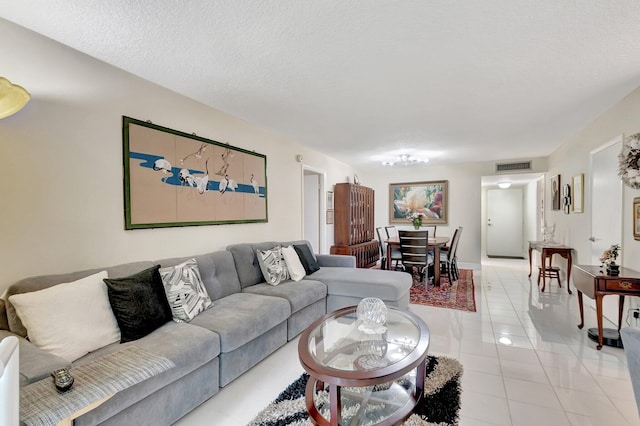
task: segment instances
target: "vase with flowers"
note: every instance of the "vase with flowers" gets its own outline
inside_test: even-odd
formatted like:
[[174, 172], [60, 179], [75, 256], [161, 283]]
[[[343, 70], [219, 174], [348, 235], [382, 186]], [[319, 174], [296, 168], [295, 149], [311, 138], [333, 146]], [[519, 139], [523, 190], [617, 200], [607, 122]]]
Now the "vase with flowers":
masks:
[[422, 225], [425, 214], [421, 212], [413, 212], [406, 217], [410, 220], [411, 220], [415, 230], [419, 230]]
[[601, 266], [606, 266], [606, 271], [608, 275], [613, 276], [619, 276], [619, 265], [615, 263], [620, 251], [620, 244], [614, 244], [608, 249], [604, 251], [600, 258]]

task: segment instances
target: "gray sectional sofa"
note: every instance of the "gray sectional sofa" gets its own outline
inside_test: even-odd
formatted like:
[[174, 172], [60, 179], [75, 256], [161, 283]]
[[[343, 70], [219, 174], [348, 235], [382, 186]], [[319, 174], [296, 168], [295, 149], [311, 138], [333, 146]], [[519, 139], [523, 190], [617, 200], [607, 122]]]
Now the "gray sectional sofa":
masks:
[[277, 245], [309, 244], [303, 241], [230, 245], [226, 250], [200, 255], [135, 263], [65, 274], [26, 278], [10, 286], [5, 296], [7, 300], [11, 295], [39, 290], [81, 278], [106, 269], [110, 278], [128, 276], [154, 265], [171, 266], [195, 257], [204, 284], [214, 304], [188, 323], [168, 322], [145, 337], [131, 342], [110, 344], [86, 355], [72, 363], [42, 350], [26, 340], [27, 333], [10, 302], [0, 300], [0, 339], [15, 334], [20, 337], [20, 381], [22, 386], [44, 379], [48, 381], [51, 370], [64, 367], [76, 367], [132, 345], [172, 361], [175, 367], [123, 390], [102, 405], [78, 418], [75, 425], [94, 425], [171, 424], [214, 395], [225, 386], [280, 347], [293, 339], [314, 321], [326, 313], [345, 306], [356, 305], [363, 297], [379, 297], [390, 306], [408, 309], [411, 279], [408, 274], [394, 271], [355, 269], [355, 258], [348, 256], [314, 255], [321, 269], [297, 282], [286, 281], [274, 286], [265, 283], [257, 260], [256, 249], [270, 249]]

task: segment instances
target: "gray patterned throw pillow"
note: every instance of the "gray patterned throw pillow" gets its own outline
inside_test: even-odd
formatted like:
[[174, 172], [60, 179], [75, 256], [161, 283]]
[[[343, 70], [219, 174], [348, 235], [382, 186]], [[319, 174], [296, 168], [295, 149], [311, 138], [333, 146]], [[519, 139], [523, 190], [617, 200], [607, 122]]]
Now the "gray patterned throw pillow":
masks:
[[257, 250], [257, 257], [261, 270], [266, 282], [274, 286], [285, 280], [289, 279], [289, 274], [284, 258], [283, 260], [282, 251], [280, 246], [277, 246], [270, 250]]
[[191, 259], [178, 265], [159, 269], [165, 291], [172, 313], [174, 321], [179, 322], [189, 322], [201, 312], [212, 306], [213, 304], [202, 281], [196, 259]]

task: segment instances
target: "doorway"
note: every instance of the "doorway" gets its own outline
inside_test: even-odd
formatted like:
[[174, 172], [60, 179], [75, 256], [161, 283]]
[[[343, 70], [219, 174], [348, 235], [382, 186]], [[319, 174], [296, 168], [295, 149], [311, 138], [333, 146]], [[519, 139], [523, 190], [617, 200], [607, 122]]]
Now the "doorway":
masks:
[[303, 182], [302, 186], [303, 192], [302, 197], [303, 203], [303, 207], [302, 211], [303, 215], [302, 222], [303, 226], [302, 233], [304, 239], [310, 242], [315, 252], [320, 253], [326, 253], [326, 231], [323, 221], [324, 217], [323, 213], [325, 208], [324, 190], [325, 184], [325, 174], [323, 171], [302, 165], [302, 175]]
[[487, 193], [487, 257], [523, 258], [523, 192], [521, 188], [513, 188], [509, 189], [489, 189]]
[[[523, 173], [521, 174], [512, 174], [485, 176], [481, 178], [482, 195], [481, 202], [481, 227], [482, 257], [525, 257], [528, 248], [527, 241], [540, 239], [541, 224], [543, 220], [544, 173]], [[520, 201], [516, 206], [498, 207], [498, 214], [507, 214], [506, 220], [510, 220], [521, 223], [517, 229], [505, 238], [513, 247], [500, 247], [501, 241], [495, 235], [488, 225], [489, 221], [489, 215], [493, 216], [491, 222], [497, 224], [496, 216], [490, 213], [492, 203], [489, 199], [489, 190], [510, 191], [515, 189], [521, 190]], [[508, 188], [498, 189], [506, 183]], [[513, 239], [512, 235], [517, 235]], [[489, 240], [493, 239], [493, 243]], [[515, 247], [519, 243], [519, 247]]]
[[[609, 248], [613, 244], [622, 244], [623, 194], [623, 186], [618, 174], [618, 158], [622, 145], [622, 135], [591, 152], [590, 164], [591, 214], [591, 263], [595, 265], [601, 264], [599, 259], [605, 249]], [[618, 306], [618, 298], [603, 298], [603, 316], [617, 324]], [[594, 307], [594, 303], [590, 298], [585, 302]]]

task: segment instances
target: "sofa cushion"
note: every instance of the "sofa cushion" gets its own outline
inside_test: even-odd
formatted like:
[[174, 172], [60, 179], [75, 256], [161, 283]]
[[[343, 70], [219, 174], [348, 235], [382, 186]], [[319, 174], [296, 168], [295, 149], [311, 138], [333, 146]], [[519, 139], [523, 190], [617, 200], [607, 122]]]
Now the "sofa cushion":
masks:
[[264, 282], [264, 278], [258, 262], [256, 250], [268, 250], [279, 244], [276, 242], [262, 242], [264, 243], [250, 244], [246, 243], [230, 245], [226, 249], [232, 253], [236, 269], [240, 282], [242, 288]]
[[64, 283], [37, 291], [13, 295], [9, 298], [27, 331], [29, 340], [38, 347], [52, 354], [67, 360], [72, 361], [90, 352], [120, 340], [120, 330], [110, 306], [106, 286], [102, 280], [107, 277], [107, 272], [103, 271], [69, 283]]
[[259, 264], [265, 281], [269, 284], [275, 286], [281, 282], [289, 279], [289, 274], [287, 266], [282, 253], [282, 249], [279, 245], [269, 250], [258, 250], [256, 252]]
[[176, 265], [192, 258], [196, 259], [203, 283], [212, 301], [220, 299], [231, 294], [242, 292], [233, 256], [229, 251], [217, 251], [201, 255], [188, 257], [162, 259], [156, 262], [163, 267]]
[[131, 276], [117, 279], [105, 279], [108, 289], [108, 294], [112, 309], [121, 331], [121, 343], [136, 340], [150, 333], [172, 319], [172, 313], [165, 294], [159, 271], [160, 266], [156, 265]]
[[291, 312], [289, 301], [282, 298], [245, 293], [238, 293], [226, 297], [215, 302], [214, 306], [194, 318], [190, 324], [199, 326], [212, 331], [220, 336], [221, 352], [225, 353], [230, 352], [260, 336], [277, 325], [287, 320]]
[[244, 289], [245, 293], [259, 294], [283, 298], [289, 302], [291, 308], [291, 312], [294, 313], [326, 297], [327, 293], [327, 287], [324, 283], [306, 278], [298, 282], [290, 281], [281, 282], [278, 286], [272, 286], [265, 283], [255, 285]]
[[202, 282], [198, 267], [197, 261], [193, 258], [177, 265], [165, 267], [159, 270], [162, 280], [167, 299], [171, 308], [173, 319], [178, 322], [184, 321], [189, 322], [197, 315], [211, 306], [212, 302]]
[[151, 262], [133, 262], [105, 268], [94, 269], [62, 274], [37, 276], [23, 279], [10, 286], [7, 290], [5, 297], [7, 313], [7, 321], [9, 326], [9, 330], [18, 335], [23, 337], [27, 337], [27, 331], [17, 315], [13, 306], [10, 302], [6, 301], [11, 295], [35, 291], [50, 287], [59, 284], [78, 280], [101, 271], [106, 270], [110, 278], [117, 278], [127, 276], [140, 271], [153, 265]]
[[320, 269], [316, 259], [310, 249], [308, 245], [304, 244], [295, 244], [294, 248], [298, 254], [301, 262], [305, 270], [307, 275], [311, 275]]
[[282, 247], [282, 254], [288, 271], [290, 276], [293, 281], [299, 281], [303, 279], [306, 275], [306, 271], [303, 266], [298, 255], [293, 246]]
[[408, 293], [412, 284], [412, 280], [409, 274], [402, 272], [356, 268], [330, 267], [323, 267], [313, 275], [313, 279], [323, 282], [327, 285], [327, 293], [331, 295], [350, 296], [363, 298], [366, 297], [376, 297], [383, 300], [396, 301]]
[[[152, 354], [166, 358], [174, 363], [175, 367], [141, 382], [116, 394], [108, 401], [95, 410], [75, 421], [75, 424], [92, 424], [145, 425], [168, 424], [172, 422], [167, 421], [163, 422], [145, 421], [146, 417], [132, 416], [129, 409], [149, 399], [154, 399], [158, 390], [165, 396], [154, 404], [166, 404], [177, 410], [182, 410], [185, 399], [196, 398], [202, 387], [214, 388], [210, 392], [216, 393], [218, 386], [217, 375], [210, 377], [208, 384], [195, 383], [199, 389], [191, 391], [183, 389], [179, 385], [186, 376], [193, 372], [197, 372], [207, 365], [214, 365], [217, 371], [219, 350], [219, 336], [209, 330], [186, 323], [178, 323], [170, 321], [153, 332], [135, 341], [122, 344], [116, 343], [89, 354], [73, 363], [73, 366], [83, 365], [103, 356], [131, 346], [135, 346]], [[155, 410], [149, 417], [155, 419], [158, 408], [152, 405], [148, 410]], [[180, 389], [179, 396], [174, 392], [165, 393], [163, 389]]]

